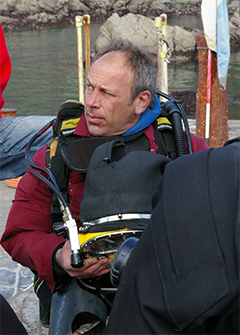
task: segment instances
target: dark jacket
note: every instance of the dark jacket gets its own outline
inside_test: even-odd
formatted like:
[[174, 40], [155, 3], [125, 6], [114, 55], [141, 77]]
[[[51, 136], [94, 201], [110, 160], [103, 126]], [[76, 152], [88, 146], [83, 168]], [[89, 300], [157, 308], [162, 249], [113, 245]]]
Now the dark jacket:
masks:
[[151, 221], [137, 244], [130, 257], [115, 298], [106, 334], [234, 334], [239, 333], [239, 211], [240, 201], [239, 194], [240, 148], [232, 144], [222, 148], [205, 150], [191, 155], [182, 157], [168, 164], [154, 195], [153, 200], [154, 208]]

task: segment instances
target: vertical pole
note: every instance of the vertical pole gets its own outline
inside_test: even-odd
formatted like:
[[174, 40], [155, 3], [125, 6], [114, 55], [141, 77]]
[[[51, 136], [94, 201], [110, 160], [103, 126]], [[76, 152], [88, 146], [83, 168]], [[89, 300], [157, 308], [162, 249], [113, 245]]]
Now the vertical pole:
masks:
[[[211, 83], [211, 91], [210, 104], [211, 108], [210, 123], [209, 146], [212, 147], [219, 147], [223, 145], [228, 139], [228, 118], [227, 95], [227, 90], [222, 88], [218, 81], [217, 62], [217, 56], [215, 52], [212, 52]], [[198, 32], [196, 37], [198, 50], [199, 72], [199, 85], [197, 91], [196, 102], [196, 135], [203, 137], [205, 136], [206, 111], [207, 95], [207, 75], [208, 53], [207, 45], [203, 31]]]
[[162, 64], [163, 74], [162, 78], [163, 84], [163, 92], [167, 94], [168, 94], [168, 74], [167, 55], [167, 43], [163, 41], [167, 41], [167, 15], [165, 14], [161, 14], [160, 19], [161, 17], [162, 33], [162, 41], [163, 39], [162, 48]]
[[[159, 90], [162, 91], [162, 72], [161, 55], [161, 46], [160, 41], [161, 37], [160, 33], [161, 25], [161, 19], [160, 17], [156, 17], [155, 20], [156, 35], [157, 41], [157, 58], [158, 70], [159, 86]], [[161, 101], [161, 96], [160, 99]]]
[[78, 59], [78, 75], [79, 93], [79, 101], [84, 104], [84, 90], [83, 71], [83, 60], [82, 41], [82, 29], [83, 19], [81, 16], [77, 16], [75, 17], [75, 21], [77, 32], [77, 41]]
[[[168, 64], [167, 58], [167, 54], [168, 50], [167, 45], [167, 15], [163, 13], [160, 17], [156, 17], [155, 20], [155, 24], [157, 40], [157, 56], [158, 68], [159, 86], [159, 90], [163, 92], [168, 94], [168, 77], [167, 62]], [[166, 99], [162, 97], [160, 97], [160, 101], [165, 101]]]
[[86, 78], [87, 76], [89, 71], [90, 65], [90, 16], [87, 14], [83, 16], [83, 20], [85, 27], [85, 62]]
[[207, 89], [206, 108], [206, 114], [205, 133], [205, 140], [208, 145], [209, 143], [210, 125], [210, 108], [211, 90], [211, 75], [212, 57], [212, 52], [209, 48], [208, 51], [208, 58], [207, 77]]

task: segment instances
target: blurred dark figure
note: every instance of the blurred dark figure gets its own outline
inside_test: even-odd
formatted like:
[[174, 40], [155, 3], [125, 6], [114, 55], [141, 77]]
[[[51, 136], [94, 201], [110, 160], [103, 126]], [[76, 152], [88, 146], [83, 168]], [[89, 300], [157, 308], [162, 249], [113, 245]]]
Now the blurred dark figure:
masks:
[[0, 334], [3, 335], [11, 335], [9, 334], [24, 335], [28, 333], [11, 307], [4, 297], [0, 294]]
[[221, 148], [205, 150], [201, 152], [182, 157], [166, 165], [165, 172], [158, 185], [153, 198], [154, 209], [151, 221], [137, 244], [130, 257], [120, 282], [120, 286], [116, 295], [106, 334], [239, 334], [239, 233], [240, 217], [239, 213], [240, 201], [239, 193], [240, 159], [240, 137], [231, 143]]

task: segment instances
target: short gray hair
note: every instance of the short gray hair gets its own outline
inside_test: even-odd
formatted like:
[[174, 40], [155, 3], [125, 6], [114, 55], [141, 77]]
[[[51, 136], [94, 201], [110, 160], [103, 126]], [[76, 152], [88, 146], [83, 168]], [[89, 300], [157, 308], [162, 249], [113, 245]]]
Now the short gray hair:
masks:
[[138, 96], [140, 92], [147, 90], [151, 93], [151, 99], [148, 107], [152, 108], [155, 95], [156, 87], [156, 70], [152, 61], [148, 55], [139, 49], [139, 48], [128, 41], [119, 39], [120, 40], [114, 40], [108, 45], [104, 47], [95, 55], [92, 61], [92, 64], [97, 60], [107, 53], [115, 51], [122, 52], [126, 58], [126, 62], [132, 70], [134, 77], [131, 95], [131, 103]]

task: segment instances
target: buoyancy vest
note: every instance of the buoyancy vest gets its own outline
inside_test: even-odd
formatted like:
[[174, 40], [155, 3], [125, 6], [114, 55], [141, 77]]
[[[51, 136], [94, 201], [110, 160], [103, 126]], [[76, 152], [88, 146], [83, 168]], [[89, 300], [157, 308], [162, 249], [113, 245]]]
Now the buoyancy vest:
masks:
[[[144, 129], [135, 134], [124, 137], [119, 136], [115, 137], [91, 138], [83, 138], [73, 134], [84, 111], [84, 107], [79, 101], [66, 101], [61, 107], [53, 126], [54, 139], [49, 145], [46, 152], [46, 158], [47, 166], [51, 171], [55, 177], [61, 191], [68, 203], [70, 202], [70, 197], [67, 190], [70, 170], [82, 173], [86, 173], [89, 162], [95, 149], [102, 144], [117, 139], [121, 141], [125, 144], [125, 154], [134, 151], [150, 151], [150, 145]], [[171, 120], [171, 116], [162, 109], [161, 114], [153, 123], [155, 130], [155, 139], [158, 146], [158, 153], [173, 160], [178, 156], [176, 142], [176, 138]], [[53, 216], [53, 222], [61, 221], [61, 213], [57, 197], [52, 191], [51, 211]], [[180, 129], [178, 136], [184, 139], [183, 131], [181, 125], [177, 125]]]

